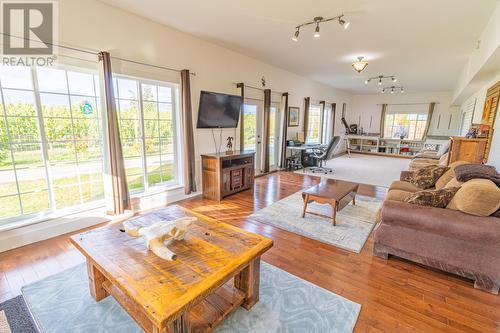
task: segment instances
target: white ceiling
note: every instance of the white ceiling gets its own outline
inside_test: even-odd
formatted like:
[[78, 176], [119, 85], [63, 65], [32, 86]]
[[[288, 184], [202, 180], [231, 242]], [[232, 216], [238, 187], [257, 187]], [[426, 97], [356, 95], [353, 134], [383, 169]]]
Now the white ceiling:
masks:
[[[343, 90], [359, 93], [376, 93], [379, 87], [375, 82], [368, 85], [363, 84], [367, 77], [381, 74], [397, 76], [399, 82], [409, 92], [447, 91], [452, 90], [493, 10], [499, 1], [494, 0], [267, 0], [102, 0], [102, 1], [174, 28], [211, 41], [217, 44]], [[335, 16], [344, 12], [347, 20], [352, 23], [347, 31], [334, 22], [321, 24], [321, 37], [317, 39], [312, 37], [314, 26], [302, 29], [299, 41], [294, 43], [291, 39], [295, 26], [318, 16]], [[358, 75], [350, 66], [357, 56], [365, 56], [370, 65]]]

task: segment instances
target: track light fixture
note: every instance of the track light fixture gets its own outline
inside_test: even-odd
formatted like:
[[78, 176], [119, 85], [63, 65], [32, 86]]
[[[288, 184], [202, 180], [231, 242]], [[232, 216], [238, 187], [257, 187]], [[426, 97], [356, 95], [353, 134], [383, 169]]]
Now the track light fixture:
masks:
[[404, 93], [404, 87], [400, 86], [390, 86], [388, 87], [384, 87], [381, 91], [381, 93], [384, 93], [388, 91], [392, 94], [394, 94], [398, 89], [400, 93]]
[[371, 82], [372, 80], [376, 80], [378, 81], [378, 85], [382, 85], [382, 80], [387, 79], [391, 79], [391, 80], [394, 84], [397, 80], [395, 76], [390, 76], [378, 75], [380, 76], [371, 77], [365, 80], [365, 84], [367, 84]]
[[349, 28], [350, 22], [346, 21], [345, 18], [344, 14], [343, 14], [333, 17], [326, 18], [319, 16], [314, 18], [312, 21], [306, 22], [297, 26], [296, 25], [296, 30], [292, 38], [293, 41], [298, 41], [298, 38], [300, 33], [300, 29], [301, 27], [315, 24], [316, 25], [315, 30], [313, 35], [316, 39], [320, 37], [320, 23], [322, 23], [336, 20], [339, 24], [341, 26], [345, 29]]

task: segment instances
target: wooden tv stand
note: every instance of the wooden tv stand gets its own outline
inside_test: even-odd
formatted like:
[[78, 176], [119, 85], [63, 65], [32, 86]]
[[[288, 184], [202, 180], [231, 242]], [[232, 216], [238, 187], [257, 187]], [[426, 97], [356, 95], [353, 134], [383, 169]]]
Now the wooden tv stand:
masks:
[[231, 154], [226, 153], [214, 154], [202, 154], [202, 183], [203, 197], [205, 198], [219, 201], [228, 196], [249, 189], [253, 188], [255, 167], [254, 160], [255, 152], [244, 152], [236, 151]]

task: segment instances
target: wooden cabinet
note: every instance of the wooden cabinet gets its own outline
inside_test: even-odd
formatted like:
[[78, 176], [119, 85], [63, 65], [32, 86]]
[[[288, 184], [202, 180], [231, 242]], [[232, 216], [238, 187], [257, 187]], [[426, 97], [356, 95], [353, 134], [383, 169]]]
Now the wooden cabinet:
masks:
[[451, 142], [449, 154], [449, 163], [447, 164], [457, 161], [467, 161], [471, 163], [475, 163], [479, 164], [482, 163], [485, 155], [486, 145], [486, 139], [473, 138], [457, 137], [451, 137]]
[[208, 199], [217, 200], [221, 200], [229, 195], [249, 189], [253, 187], [255, 167], [254, 162], [254, 152], [235, 152], [231, 154], [224, 153], [218, 154], [206, 154], [202, 155], [202, 181], [203, 197]]

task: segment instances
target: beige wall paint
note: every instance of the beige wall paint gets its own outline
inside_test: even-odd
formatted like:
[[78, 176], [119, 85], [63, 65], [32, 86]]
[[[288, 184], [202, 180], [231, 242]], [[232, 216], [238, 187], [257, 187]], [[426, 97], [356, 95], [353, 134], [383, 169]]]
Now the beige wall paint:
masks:
[[[61, 0], [60, 5], [60, 43], [99, 50], [109, 51], [112, 55], [152, 64], [177, 68], [186, 68], [196, 73], [191, 82], [194, 126], [196, 122], [200, 90], [205, 90], [229, 93], [237, 93], [234, 83], [241, 82], [254, 86], [260, 86], [260, 77], [265, 76], [268, 88], [278, 91], [289, 92], [289, 106], [300, 106], [303, 117], [303, 98], [309, 96], [314, 99], [340, 103], [345, 102], [350, 103], [350, 94], [339, 91], [329, 86], [315, 82], [285, 70], [275, 67], [192, 36], [94, 0]], [[215, 150], [210, 130], [195, 130], [196, 157], [198, 161], [201, 153], [209, 153]], [[234, 134], [234, 130], [224, 130], [223, 138]], [[290, 127], [289, 138], [293, 137], [298, 129]], [[150, 73], [157, 79], [162, 73]], [[201, 162], [197, 161], [198, 168]]]
[[[435, 108], [429, 132], [432, 135], [455, 135], [459, 124], [459, 108], [451, 105], [452, 92], [433, 92], [429, 93], [402, 93], [389, 94], [355, 95], [352, 98], [352, 110], [348, 115], [348, 123], [360, 123], [365, 132], [380, 133], [381, 104], [429, 103], [434, 102], [438, 103]], [[451, 115], [451, 126], [447, 127]], [[438, 127], [438, 119], [441, 114], [441, 120]]]

